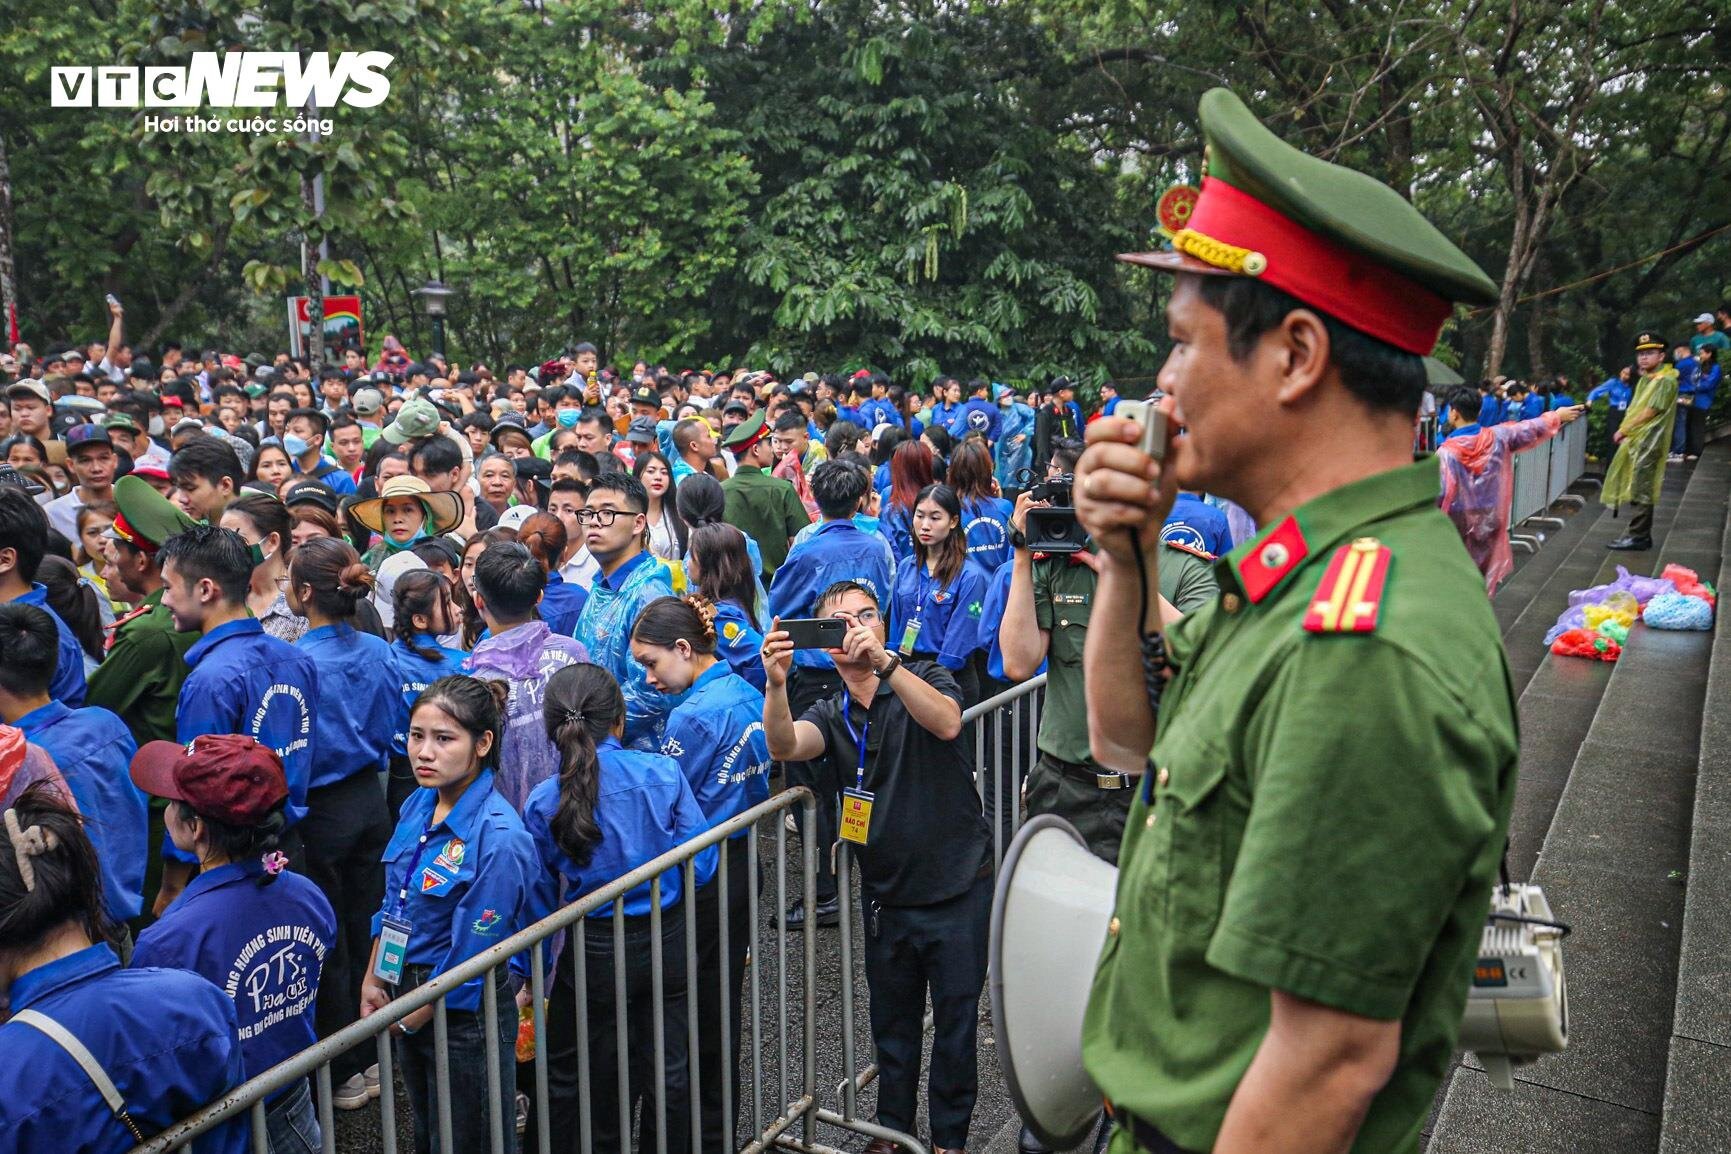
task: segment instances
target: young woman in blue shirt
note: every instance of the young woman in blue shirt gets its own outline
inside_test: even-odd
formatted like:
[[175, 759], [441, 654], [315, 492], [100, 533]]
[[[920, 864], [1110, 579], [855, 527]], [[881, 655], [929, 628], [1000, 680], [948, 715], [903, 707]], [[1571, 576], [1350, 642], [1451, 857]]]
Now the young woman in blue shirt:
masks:
[[[417, 699], [406, 734], [409, 757], [419, 789], [407, 800], [385, 853], [385, 897], [372, 921], [373, 942], [362, 993], [362, 1017], [524, 929], [547, 912], [540, 900], [545, 888], [535, 848], [515, 810], [493, 786], [505, 695], [505, 684], [458, 675], [437, 680]], [[489, 975], [471, 980], [445, 996], [452, 1151], [486, 1151], [496, 1128], [508, 1152], [516, 1151], [514, 1043], [517, 1031], [516, 1005], [528, 1002], [526, 990], [513, 1002], [509, 969], [501, 964]], [[390, 1027], [412, 1110], [417, 1154], [430, 1154], [438, 1127], [436, 1056], [432, 1023], [436, 1008], [430, 1004]], [[495, 984], [499, 1086], [488, 1086], [483, 982]], [[495, 1095], [502, 1108], [496, 1117], [491, 1109]]]
[[[570, 935], [558, 964], [546, 1023], [551, 1132], [575, 1141], [586, 1121], [596, 1150], [628, 1150], [634, 1112], [641, 1106], [640, 1149], [655, 1149], [657, 1129], [654, 1030], [653, 951], [661, 949], [666, 1149], [689, 1149], [689, 1092], [682, 869], [673, 868], [660, 876], [661, 941], [652, 939], [653, 885], [646, 881], [621, 898], [624, 944], [616, 951], [614, 902], [587, 915], [582, 936]], [[704, 832], [709, 825], [678, 762], [660, 753], [624, 749], [625, 700], [611, 672], [586, 662], [558, 670], [547, 683], [543, 705], [544, 730], [560, 749], [560, 774], [535, 786], [523, 815], [545, 870], [548, 905], [576, 901]], [[581, 1119], [576, 1006], [579, 997], [586, 1001], [591, 1114]], [[618, 1032], [629, 1038], [629, 1104], [622, 1118], [618, 1102]], [[716, 851], [712, 847], [698, 855], [693, 868], [695, 885], [702, 888], [715, 873]], [[584, 951], [586, 990], [577, 990], [571, 949]], [[625, 1005], [616, 1002], [615, 967], [624, 967]]]
[[[718, 655], [718, 614], [707, 597], [662, 598], [646, 606], [634, 625], [631, 642], [633, 657], [645, 668], [650, 685], [676, 702], [667, 718], [662, 752], [678, 762], [708, 825], [712, 827], [767, 800], [770, 759], [762, 723], [764, 700], [762, 691], [732, 671]], [[759, 880], [751, 874], [747, 830], [741, 829], [722, 844], [726, 874], [701, 887], [697, 895], [697, 988], [694, 1012], [701, 1014], [695, 1060], [699, 1074], [702, 1150], [719, 1150], [731, 1146], [739, 1115], [740, 1004], [746, 956], [752, 940], [749, 897]], [[723, 1050], [724, 1022], [728, 1048]]]
[[[180, 969], [121, 969], [104, 913], [102, 876], [82, 819], [61, 786], [43, 780], [21, 792], [0, 823], [0, 993], [9, 1003], [10, 1018], [0, 1028], [0, 1131], [8, 1150], [120, 1154], [233, 1089], [244, 1079], [234, 1003], [204, 977]], [[247, 1149], [247, 1119], [239, 1115], [190, 1143], [192, 1154], [240, 1154]], [[119, 1107], [111, 1107], [91, 1076], [55, 1034], [62, 1030], [89, 1055], [118, 1094]]]
[[[384, 893], [379, 857], [390, 837], [391, 823], [381, 779], [388, 769], [392, 725], [381, 723], [397, 716], [401, 690], [388, 643], [355, 627], [356, 606], [371, 595], [374, 577], [346, 541], [326, 538], [308, 541], [293, 552], [286, 594], [291, 610], [306, 618], [309, 627], [294, 646], [314, 664], [319, 709], [312, 717], [314, 752], [307, 798], [307, 815], [300, 824], [305, 871], [330, 901], [339, 922], [335, 944], [326, 957], [317, 1015], [318, 1034], [324, 1038], [356, 1020], [370, 936], [369, 922]], [[333, 1103], [340, 1109], [360, 1109], [374, 1092], [366, 1076], [372, 1063], [369, 1050], [357, 1047], [332, 1061]]]
[[392, 586], [392, 605], [395, 636], [390, 647], [401, 687], [401, 707], [394, 726], [387, 801], [393, 822], [399, 816], [402, 804], [418, 786], [407, 758], [407, 730], [411, 709], [422, 692], [441, 678], [462, 673], [461, 665], [469, 653], [441, 645], [437, 639], [457, 633], [461, 623], [451, 580], [430, 568], [403, 573]]
[[738, 528], [721, 522], [699, 526], [690, 532], [686, 562], [687, 582], [713, 606], [717, 654], [737, 673], [761, 692], [765, 683], [761, 656], [762, 634], [755, 626], [756, 570], [745, 547], [746, 537]]
[[962, 505], [953, 489], [941, 483], [923, 487], [913, 504], [913, 563], [899, 566], [890, 605], [888, 645], [904, 656], [935, 660], [952, 672], [962, 690], [964, 707], [980, 699], [976, 654], [985, 652], [980, 632], [984, 600], [991, 576], [967, 556], [962, 526]]

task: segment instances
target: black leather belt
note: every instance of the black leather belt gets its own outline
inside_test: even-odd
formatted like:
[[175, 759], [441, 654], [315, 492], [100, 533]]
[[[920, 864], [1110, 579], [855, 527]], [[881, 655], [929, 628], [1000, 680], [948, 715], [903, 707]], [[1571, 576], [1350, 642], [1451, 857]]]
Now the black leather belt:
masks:
[[1135, 780], [1131, 775], [1102, 771], [1094, 764], [1069, 762], [1047, 754], [1042, 754], [1042, 759], [1065, 776], [1103, 790], [1120, 790], [1133, 788]]
[[1111, 1110], [1115, 1124], [1130, 1134], [1138, 1150], [1151, 1154], [1194, 1154], [1185, 1148], [1178, 1145], [1152, 1124], [1121, 1109]]

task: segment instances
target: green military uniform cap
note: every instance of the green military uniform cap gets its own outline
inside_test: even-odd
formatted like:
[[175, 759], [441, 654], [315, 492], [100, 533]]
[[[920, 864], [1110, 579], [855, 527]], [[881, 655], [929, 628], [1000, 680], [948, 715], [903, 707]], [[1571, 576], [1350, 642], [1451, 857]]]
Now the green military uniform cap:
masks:
[[1205, 93], [1200, 104], [1201, 125], [1207, 144], [1207, 174], [1200, 192], [1173, 219], [1172, 251], [1121, 255], [1128, 262], [1186, 272], [1256, 277], [1354, 328], [1398, 348], [1424, 355], [1431, 351], [1454, 302], [1489, 304], [1498, 300], [1498, 285], [1398, 193], [1370, 176], [1306, 155], [1267, 130], [1233, 92], [1217, 88]]
[[760, 409], [751, 417], [734, 428], [721, 443], [723, 448], [742, 450], [747, 449], [765, 433], [766, 410]]
[[114, 484], [114, 500], [119, 512], [106, 537], [132, 545], [146, 553], [153, 554], [170, 538], [192, 527], [196, 523], [171, 502], [164, 498], [142, 478], [130, 475], [119, 478]]

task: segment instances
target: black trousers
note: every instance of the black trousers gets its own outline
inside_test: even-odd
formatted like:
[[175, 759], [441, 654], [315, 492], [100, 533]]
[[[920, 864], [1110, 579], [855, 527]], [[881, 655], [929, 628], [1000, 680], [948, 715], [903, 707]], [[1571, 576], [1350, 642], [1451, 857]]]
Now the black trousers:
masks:
[[[439, 1151], [435, 1029], [430, 1021], [412, 1035], [395, 1040], [395, 1053], [413, 1116], [416, 1154], [450, 1154], [489, 1150], [494, 1126], [501, 1127], [506, 1154], [515, 1154], [519, 1144], [515, 1127], [514, 1048], [517, 1029], [517, 1013], [511, 984], [503, 966], [493, 972], [498, 1008], [496, 1035], [499, 1055], [501, 1120], [492, 1118], [492, 1096], [487, 1074], [484, 1002], [473, 1011], [447, 1010], [448, 1079], [453, 1151]], [[432, 966], [407, 966], [398, 991], [399, 997], [432, 979]], [[372, 1053], [372, 1047], [362, 1047], [364, 1053]]]
[[392, 754], [389, 761], [386, 796], [388, 814], [393, 826], [400, 817], [401, 808], [406, 801], [420, 787], [406, 755]]
[[[692, 1012], [699, 1015], [698, 1046], [695, 1063], [698, 1074], [702, 1151], [731, 1151], [737, 1149], [737, 1125], [741, 1110], [739, 1067], [743, 1033], [740, 1013], [746, 957], [754, 939], [748, 899], [761, 880], [750, 871], [748, 839], [741, 835], [722, 844], [727, 873], [725, 910], [720, 874], [697, 892], [697, 986]], [[723, 951], [721, 930], [725, 923], [728, 944]], [[727, 1034], [727, 1046], [723, 1047], [723, 1023]]]
[[1634, 503], [1631, 505], [1630, 536], [1638, 538], [1651, 538], [1652, 528], [1654, 517], [1654, 505]]
[[877, 1121], [882, 1125], [911, 1133], [915, 1125], [923, 1035], [923, 1019], [928, 990], [934, 1015], [934, 1037], [927, 1091], [932, 1144], [949, 1148], [964, 1148], [977, 1092], [976, 1041], [979, 1003], [986, 976], [993, 883], [989, 869], [964, 894], [930, 906], [888, 906], [866, 902], [865, 966], [870, 998], [870, 1021], [879, 1064]]
[[[989, 825], [994, 825], [995, 854], [1007, 849], [1015, 830], [1015, 816], [1020, 804], [1022, 784], [1036, 756], [1037, 727], [1032, 712], [1024, 698], [1019, 716], [1014, 706], [1001, 707], [984, 717], [984, 754], [978, 786], [981, 792], [983, 812]], [[1015, 685], [981, 673], [979, 699], [984, 700], [1006, 691]]]
[[[382, 856], [393, 829], [375, 771], [368, 769], [355, 772], [338, 782], [308, 791], [308, 815], [296, 826], [303, 842], [298, 867], [320, 888], [333, 907], [337, 924], [337, 938], [325, 957], [315, 1009], [318, 1036], [325, 1038], [358, 1019], [362, 985], [371, 949], [371, 919], [383, 903], [384, 883]], [[333, 1085], [340, 1084], [372, 1064], [374, 1049], [361, 1045], [332, 1060]]]
[[1686, 411], [1685, 446], [1685, 454], [1698, 457], [1704, 449], [1709, 410], [1691, 407]]
[[[577, 1150], [580, 1141], [581, 1071], [576, 1016], [579, 997], [584, 998], [589, 1066], [589, 1107], [594, 1151], [629, 1151], [633, 1114], [641, 1107], [639, 1150], [655, 1150], [657, 1129], [654, 1040], [653, 943], [648, 915], [626, 919], [624, 954], [616, 957], [611, 916], [588, 918], [585, 929], [586, 994], [577, 992], [571, 952], [577, 944], [574, 931], [567, 936], [546, 1016], [550, 1130], [559, 1149]], [[683, 907], [677, 904], [662, 911], [664, 1082], [667, 1150], [690, 1149], [690, 1106], [687, 1034], [688, 1029]], [[625, 1114], [619, 1110], [616, 965], [623, 966], [626, 992], [624, 1020], [629, 1098]]]
[[[802, 839], [815, 836], [817, 848], [816, 899], [821, 904], [837, 899], [837, 886], [830, 855], [830, 847], [837, 841], [839, 824], [838, 809], [842, 784], [834, 758], [827, 754], [813, 761], [784, 763], [784, 779], [789, 788], [802, 785], [811, 788], [816, 798], [816, 830], [806, 830], [803, 807], [793, 809]], [[844, 688], [840, 676], [834, 669], [796, 667], [788, 689], [790, 712], [795, 720], [817, 702], [839, 693]]]

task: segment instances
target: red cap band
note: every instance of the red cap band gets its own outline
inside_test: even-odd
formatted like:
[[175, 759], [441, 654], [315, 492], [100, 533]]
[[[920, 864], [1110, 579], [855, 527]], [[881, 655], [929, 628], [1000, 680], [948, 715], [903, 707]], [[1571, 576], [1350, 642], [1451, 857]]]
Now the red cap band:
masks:
[[1448, 300], [1416, 282], [1297, 223], [1247, 193], [1215, 178], [1204, 178], [1201, 195], [1187, 223], [1188, 230], [1220, 242], [1260, 253], [1267, 263], [1257, 277], [1351, 327], [1401, 349], [1424, 356], [1432, 352], [1453, 307]]

